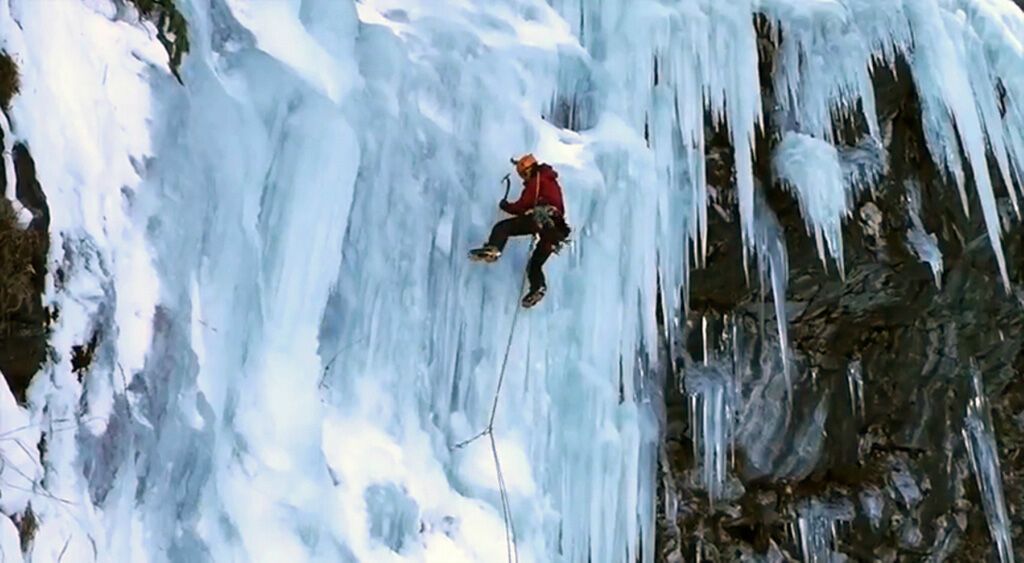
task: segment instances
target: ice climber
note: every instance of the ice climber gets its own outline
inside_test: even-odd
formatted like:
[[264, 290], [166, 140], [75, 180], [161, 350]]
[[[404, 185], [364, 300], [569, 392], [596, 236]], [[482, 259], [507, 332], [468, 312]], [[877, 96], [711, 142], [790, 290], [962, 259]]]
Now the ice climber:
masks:
[[522, 307], [532, 307], [544, 297], [546, 286], [542, 267], [552, 253], [556, 253], [571, 231], [565, 219], [562, 191], [557, 181], [557, 172], [547, 163], [538, 163], [533, 154], [527, 154], [518, 159], [513, 159], [518, 175], [523, 179], [523, 190], [518, 200], [510, 203], [504, 197], [499, 204], [500, 209], [514, 216], [495, 224], [485, 245], [470, 252], [470, 258], [475, 261], [495, 262], [500, 256], [510, 236], [535, 235], [538, 240], [527, 266], [527, 275], [529, 282], [529, 291], [522, 299]]

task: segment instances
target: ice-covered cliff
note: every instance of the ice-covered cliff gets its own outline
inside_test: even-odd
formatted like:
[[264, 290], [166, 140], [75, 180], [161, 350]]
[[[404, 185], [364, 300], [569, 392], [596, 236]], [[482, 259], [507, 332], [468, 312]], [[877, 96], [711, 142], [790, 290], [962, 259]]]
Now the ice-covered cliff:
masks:
[[[730, 502], [742, 480], [806, 477], [824, 446], [829, 395], [801, 394], [817, 377], [801, 348], [807, 336], [791, 298], [803, 281], [789, 274], [811, 259], [837, 284], [857, 274], [848, 231], [861, 202], [890, 187], [894, 125], [878, 92], [878, 76], [899, 71], [917, 103], [900, 117], [919, 124], [922, 157], [939, 172], [924, 191], [945, 190], [978, 221], [958, 239], [983, 253], [991, 293], [1021, 307], [1019, 250], [1002, 233], [1020, 233], [1024, 146], [1024, 14], [1008, 0], [697, 0], [693, 1], [489, 0], [485, 2], [410, 0], [0, 0], [0, 50], [18, 66], [19, 88], [3, 118], [5, 190], [19, 226], [49, 236], [44, 257], [30, 272], [40, 302], [15, 309], [43, 346], [5, 345], [0, 410], [0, 543], [6, 561], [567, 561], [651, 561], [664, 555], [665, 522], [691, 524], [677, 508], [696, 498]], [[487, 269], [464, 259], [494, 222], [509, 157], [529, 151], [558, 168], [574, 229], [573, 244], [548, 264], [549, 294], [538, 308], [516, 312], [528, 243], [523, 240]], [[1013, 548], [992, 420], [984, 392], [962, 377], [974, 394], [949, 454], [975, 474], [993, 542], [1006, 561]], [[768, 306], [754, 327], [687, 306], [694, 275], [724, 261], [734, 266], [716, 290], [742, 287]], [[855, 509], [808, 494], [784, 520], [796, 531], [785, 550], [808, 559], [828, 556], [830, 525]], [[674, 393], [687, 394], [695, 461], [693, 484], [667, 487], [665, 436], [672, 434]], [[906, 237], [933, 285], [954, 268], [920, 207]], [[451, 448], [486, 427], [506, 350], [509, 358], [493, 430], [508, 499], [506, 519], [489, 441]], [[849, 388], [875, 394], [869, 371], [848, 373]], [[699, 336], [701, 355], [684, 351]], [[736, 455], [754, 468], [737, 472]], [[742, 342], [758, 342], [758, 360]]]

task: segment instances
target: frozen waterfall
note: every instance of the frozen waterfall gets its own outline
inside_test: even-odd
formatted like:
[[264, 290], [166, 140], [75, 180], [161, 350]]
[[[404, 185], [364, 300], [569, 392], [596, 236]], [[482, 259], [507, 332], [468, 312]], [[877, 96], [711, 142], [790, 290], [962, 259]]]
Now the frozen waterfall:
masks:
[[[1008, 0], [548, 0], [427, 1], [413, 0], [174, 0], [188, 24], [189, 49], [176, 80], [154, 26], [124, 0], [0, 0], [0, 47], [21, 69], [21, 92], [6, 115], [4, 146], [17, 141], [30, 148], [51, 214], [45, 304], [58, 312], [49, 342], [51, 352], [22, 406], [0, 388], [0, 559], [9, 562], [393, 561], [500, 562], [510, 557], [490, 446], [482, 439], [459, 451], [450, 447], [486, 427], [506, 346], [511, 350], [494, 426], [520, 562], [654, 562], [656, 483], [662, 387], [658, 342], [680, 339], [688, 271], [708, 253], [705, 124], [728, 124], [742, 237], [756, 270], [748, 279], [770, 286], [785, 347], [786, 248], [775, 218], [764, 216], [754, 174], [756, 137], [772, 122], [787, 135], [774, 160], [797, 195], [808, 224], [841, 269], [843, 245], [838, 233], [855, 193], [847, 151], [828, 124], [837, 115], [864, 112], [866, 147], [880, 141], [869, 74], [903, 56], [911, 63], [932, 156], [964, 191], [976, 190], [1003, 281], [1009, 287], [987, 155], [1015, 198], [1024, 169], [1024, 15]], [[486, 267], [466, 261], [466, 251], [483, 240], [495, 218], [509, 157], [529, 151], [558, 170], [574, 232], [572, 245], [547, 263], [548, 297], [513, 323], [529, 242], [514, 240], [499, 263]], [[764, 14], [787, 49], [773, 80], [779, 100], [762, 100], [754, 13]], [[704, 469], [720, 488], [733, 431], [705, 437]], [[724, 424], [722, 389], [709, 384], [702, 397], [706, 429]], [[30, 509], [38, 528], [23, 554], [12, 518]], [[73, 370], [71, 349], [94, 338], [98, 344], [88, 369]], [[970, 435], [984, 460], [992, 439]], [[801, 514], [802, 525], [821, 527], [831, 520]], [[881, 168], [881, 157], [868, 155], [866, 168]]]

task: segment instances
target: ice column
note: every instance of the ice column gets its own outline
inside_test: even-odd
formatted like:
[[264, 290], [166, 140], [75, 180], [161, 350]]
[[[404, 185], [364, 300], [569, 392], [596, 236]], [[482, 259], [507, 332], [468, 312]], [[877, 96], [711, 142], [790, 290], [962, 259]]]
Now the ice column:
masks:
[[728, 470], [728, 459], [734, 433], [735, 385], [732, 373], [720, 364], [714, 363], [706, 366], [695, 366], [689, 369], [684, 381], [685, 390], [688, 395], [695, 457], [699, 464], [701, 484], [706, 490], [711, 504], [721, 498]]
[[963, 434], [977, 481], [990, 531], [1002, 563], [1014, 561], [1009, 519], [1002, 487], [1000, 463], [988, 401], [984, 394], [980, 370], [977, 366], [972, 364], [971, 369], [973, 396], [968, 404]]
[[798, 536], [804, 561], [808, 563], [830, 562], [836, 546], [838, 523], [851, 521], [854, 516], [853, 506], [847, 501], [839, 502], [828, 502], [817, 499], [811, 499], [801, 504], [797, 511]]

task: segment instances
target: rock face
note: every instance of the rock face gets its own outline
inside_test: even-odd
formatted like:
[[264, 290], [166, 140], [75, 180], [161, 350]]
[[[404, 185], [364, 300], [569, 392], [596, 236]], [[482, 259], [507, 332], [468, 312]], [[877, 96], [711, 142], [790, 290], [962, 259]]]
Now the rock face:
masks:
[[[49, 210], [42, 190], [36, 178], [34, 161], [26, 146], [19, 143], [13, 145], [10, 162], [14, 169], [15, 187], [14, 194], [18, 202], [32, 217], [26, 226], [19, 225], [12, 204], [0, 197], [0, 298], [0, 371], [17, 399], [23, 402], [29, 383], [45, 359], [48, 324], [56, 312], [47, 310], [42, 303], [48, 246]], [[0, 159], [0, 194], [6, 190], [6, 165]], [[4, 136], [0, 132], [0, 143]]]
[[[792, 389], [788, 394], [770, 294], [760, 289], [754, 268], [747, 284], [731, 177], [731, 148], [722, 132], [707, 132], [718, 143], [709, 149], [708, 166], [717, 201], [709, 215], [709, 256], [703, 267], [692, 272], [683, 347], [670, 351], [673, 368], [666, 385], [666, 429], [660, 467], [663, 503], [659, 513], [659, 553], [662, 561], [807, 560], [828, 561], [840, 554], [857, 561], [938, 560], [981, 561], [1024, 556], [1024, 253], [1024, 230], [1011, 205], [1006, 186], [997, 185], [1011, 289], [1004, 289], [974, 193], [965, 212], [956, 189], [931, 162], [920, 123], [920, 110], [911, 78], [902, 62], [894, 70], [878, 69], [873, 80], [889, 163], [881, 181], [857, 197], [854, 214], [843, 223], [845, 277], [830, 259], [825, 268], [793, 195], [774, 181], [769, 158], [780, 135], [771, 128], [758, 142], [758, 177], [783, 231], [789, 259], [786, 297]], [[978, 446], [989, 411], [998, 458], [1006, 513], [986, 504], [979, 486], [991, 487]], [[719, 391], [709, 392], [708, 381], [717, 381], [732, 421], [716, 421], [708, 407]], [[707, 466], [716, 462], [729, 469], [710, 504]], [[850, 147], [857, 141], [857, 123], [836, 123]], [[766, 100], [770, 100], [770, 48], [761, 77]], [[1006, 523], [1013, 543], [995, 541], [994, 531]], [[718, 452], [706, 446], [717, 438], [727, 442]]]

